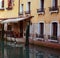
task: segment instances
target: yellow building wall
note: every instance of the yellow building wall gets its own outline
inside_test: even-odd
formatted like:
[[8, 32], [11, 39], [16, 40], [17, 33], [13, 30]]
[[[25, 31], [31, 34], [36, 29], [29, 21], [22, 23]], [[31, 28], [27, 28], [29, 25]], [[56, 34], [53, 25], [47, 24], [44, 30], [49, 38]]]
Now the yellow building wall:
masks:
[[26, 11], [26, 6], [27, 2], [31, 2], [31, 16], [35, 16], [31, 19], [32, 23], [38, 23], [40, 21], [44, 21], [46, 23], [50, 23], [52, 21], [57, 21], [55, 20], [60, 21], [60, 0], [58, 0], [58, 3], [59, 13], [55, 13], [51, 14], [49, 10], [49, 7], [51, 7], [51, 0], [44, 0], [44, 2], [45, 14], [43, 15], [38, 15], [37, 10], [38, 8], [39, 10], [39, 4], [40, 0], [20, 0], [20, 3], [25, 5], [24, 6], [23, 9], [24, 7], [24, 11]]
[[18, 17], [18, 5], [19, 7], [18, 1], [20, 0], [14, 0], [13, 4], [14, 2], [13, 9], [12, 10], [8, 10], [6, 9], [8, 6], [8, 0], [4, 0], [4, 10], [0, 10], [0, 18], [9, 18]]

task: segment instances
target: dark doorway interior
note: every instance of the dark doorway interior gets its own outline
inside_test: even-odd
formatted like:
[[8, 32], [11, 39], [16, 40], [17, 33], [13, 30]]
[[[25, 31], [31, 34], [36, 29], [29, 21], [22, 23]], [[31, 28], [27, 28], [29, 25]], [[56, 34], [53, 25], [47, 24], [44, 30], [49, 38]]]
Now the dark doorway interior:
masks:
[[57, 28], [57, 23], [56, 22], [52, 23], [53, 34], [52, 32], [53, 36], [55, 36], [57, 37], [57, 30], [58, 26]]
[[23, 21], [20, 21], [20, 37], [23, 37]]
[[40, 36], [43, 37], [44, 33], [44, 23], [40, 23]]

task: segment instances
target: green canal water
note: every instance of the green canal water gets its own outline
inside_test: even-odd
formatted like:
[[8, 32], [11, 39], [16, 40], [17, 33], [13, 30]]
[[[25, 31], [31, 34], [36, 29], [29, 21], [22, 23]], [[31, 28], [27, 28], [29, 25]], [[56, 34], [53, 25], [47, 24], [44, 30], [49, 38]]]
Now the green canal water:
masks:
[[[25, 55], [26, 49], [25, 51], [25, 46], [21, 44], [12, 43], [10, 42], [6, 42], [8, 43], [4, 43], [4, 47], [1, 46], [2, 44], [1, 42], [0, 44], [0, 58], [3, 58], [3, 54], [4, 56], [4, 58], [22, 58], [26, 58], [26, 53]], [[29, 47], [29, 58], [60, 58], [60, 50], [53, 49], [45, 47], [38, 46], [32, 45]], [[2, 49], [4, 49], [4, 52], [2, 52]]]

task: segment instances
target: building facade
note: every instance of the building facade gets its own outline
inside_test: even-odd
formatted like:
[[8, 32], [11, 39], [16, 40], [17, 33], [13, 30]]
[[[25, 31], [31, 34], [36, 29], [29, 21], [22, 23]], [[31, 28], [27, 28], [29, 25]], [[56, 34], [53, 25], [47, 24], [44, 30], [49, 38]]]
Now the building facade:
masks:
[[[9, 19], [18, 18], [18, 1], [14, 0], [1, 0], [0, 3], [0, 21], [6, 20]], [[7, 26], [11, 24], [9, 23], [5, 23], [4, 26], [4, 30], [10, 29], [12, 29], [8, 27], [7, 29]], [[0, 29], [2, 29], [2, 24], [0, 24]]]
[[[15, 39], [23, 39], [22, 43], [23, 42], [25, 42], [24, 39], [26, 35], [26, 28], [28, 23], [26, 22], [30, 22], [30, 34], [29, 39], [31, 44], [39, 46], [49, 47], [45, 49], [45, 48], [44, 48], [40, 50], [40, 49], [41, 48], [37, 49], [38, 47], [36, 48], [36, 47], [34, 48], [35, 53], [35, 54], [34, 54], [32, 55], [31, 53], [32, 58], [33, 58], [33, 56], [33, 55], [36, 55], [34, 57], [37, 58], [40, 58], [41, 55], [41, 58], [43, 58], [43, 53], [40, 53], [39, 51], [45, 51], [44, 53], [46, 53], [46, 55], [49, 53], [50, 56], [49, 57], [50, 58], [53, 58], [51, 57], [55, 58], [55, 55], [59, 54], [58, 55], [60, 58], [60, 0], [1, 0], [0, 3], [0, 21], [1, 19], [4, 23], [5, 22], [4, 25], [4, 31], [7, 31], [5, 37], [6, 35], [7, 39], [9, 40], [18, 41], [18, 42], [20, 41]], [[0, 29], [2, 28], [2, 24], [0, 24]], [[9, 23], [5, 23], [8, 21], [5, 21], [6, 20], [10, 21]], [[16, 23], [15, 20], [18, 20]], [[8, 39], [10, 37], [12, 38]], [[45, 50], [46, 50], [48, 51], [46, 52]], [[57, 55], [56, 58], [58, 58]], [[14, 20], [13, 22], [11, 21]], [[36, 49], [38, 50], [37, 51], [36, 50], [35, 52]], [[55, 53], [53, 52], [55, 51]], [[36, 53], [36, 52], [37, 52], [37, 55]], [[51, 54], [52, 52], [52, 56]], [[50, 48], [52, 49], [49, 49]], [[54, 51], [53, 50], [54, 48]], [[48, 57], [46, 57], [47, 58], [48, 58]]]
[[[47, 37], [49, 38], [48, 41], [53, 41], [58, 42], [55, 40], [60, 40], [60, 39], [57, 38], [60, 38], [60, 15], [59, 17], [60, 13], [60, 9], [59, 4], [60, 6], [60, 1], [58, 0], [48, 0], [50, 1], [46, 0], [40, 0], [36, 1], [28, 0], [20, 0], [20, 15], [22, 18], [22, 15], [25, 11], [25, 14], [23, 16], [26, 15], [27, 16], [31, 15], [29, 16], [34, 16], [31, 20], [32, 25], [31, 23], [30, 28], [31, 26], [30, 30], [30, 34], [35, 34], [33, 35], [37, 37], [37, 39], [41, 40], [38, 38], [42, 38]], [[33, 29], [34, 29], [34, 30], [33, 31]], [[51, 40], [51, 38], [52, 38], [52, 39]], [[46, 40], [47, 40], [47, 39], [46, 38]]]
[[[38, 45], [52, 48], [56, 49], [56, 46], [57, 48], [58, 49], [60, 49], [60, 6], [59, 8], [60, 4], [60, 1], [58, 0], [20, 0], [20, 17], [28, 16], [26, 17], [31, 16], [32, 16], [34, 17], [30, 19], [31, 24], [30, 25], [30, 35], [29, 39], [35, 40], [33, 42], [33, 44]], [[35, 58], [40, 58], [41, 55], [41, 58], [44, 58], [41, 53], [40, 56], [38, 52], [38, 56]], [[53, 49], [50, 49], [52, 52], [53, 53], [49, 53], [49, 50], [47, 53], [48, 56], [48, 52], [50, 55], [52, 54], [57, 55], [55, 54], [54, 54]], [[48, 58], [55, 58], [55, 57], [56, 56], [52, 56], [53, 57], [45, 57]], [[46, 50], [43, 49], [43, 51], [47, 52], [46, 51]], [[56, 52], [59, 54], [60, 56], [60, 52]], [[46, 49], [48, 50], [50, 48]], [[46, 56], [45, 53], [44, 55]], [[57, 58], [58, 58], [60, 57], [56, 57]], [[54, 50], [56, 51], [58, 50], [56, 50]]]
[[31, 1], [33, 0], [20, 0], [20, 15], [18, 16], [22, 17], [27, 16], [25, 17], [33, 16], [33, 18], [30, 18], [30, 23], [31, 21], [30, 28], [30, 37], [29, 38], [33, 40], [35, 40], [35, 42], [33, 42], [33, 44], [38, 45], [44, 46], [52, 48], [56, 48], [56, 46], [58, 50], [60, 47], [60, 9], [59, 4], [60, 6], [60, 1], [58, 0], [39, 0], [33, 1], [35, 0]]
[[[10, 18], [11, 20], [16, 19], [17, 20], [23, 18], [24, 20], [19, 21], [15, 23], [14, 22], [12, 23], [6, 23], [5, 21], [4, 26], [4, 30], [6, 31], [7, 30], [14, 31], [12, 32], [16, 35], [14, 36], [20, 38], [25, 38], [26, 29], [27, 25], [27, 21], [30, 21], [30, 37], [28, 38], [31, 38], [35, 40], [40, 40], [48, 42], [53, 42], [60, 43], [60, 15], [59, 17], [60, 13], [60, 8], [59, 4], [60, 6], [60, 1], [58, 0], [48, 0], [50, 1], [46, 0], [47, 1], [43, 0], [34, 1], [30, 0], [17, 0], [19, 1], [11, 0], [1, 0], [0, 3], [0, 14], [1, 12], [0, 16], [0, 20], [8, 20], [8, 22]], [[2, 26], [1, 25], [0, 23], [0, 30]]]

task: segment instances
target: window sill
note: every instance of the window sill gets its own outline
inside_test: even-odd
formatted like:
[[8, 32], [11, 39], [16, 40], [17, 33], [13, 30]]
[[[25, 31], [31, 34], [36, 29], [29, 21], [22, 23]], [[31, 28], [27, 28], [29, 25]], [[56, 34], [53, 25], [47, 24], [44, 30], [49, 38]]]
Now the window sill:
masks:
[[29, 11], [25, 11], [25, 14], [31, 14], [31, 12]]
[[58, 13], [58, 10], [54, 11], [53, 10], [49, 12], [51, 13]]
[[38, 12], [38, 15], [44, 15], [44, 12]]
[[23, 13], [18, 14], [21, 15], [23, 15]]
[[57, 43], [59, 41], [57, 40], [48, 39], [49, 42], [53, 42]]
[[12, 7], [8, 8], [10, 7], [6, 8], [8, 10], [12, 10]]
[[0, 10], [2, 10], [3, 12], [4, 8], [0, 8]]
[[39, 40], [44, 41], [44, 38], [36, 38], [36, 40]]

